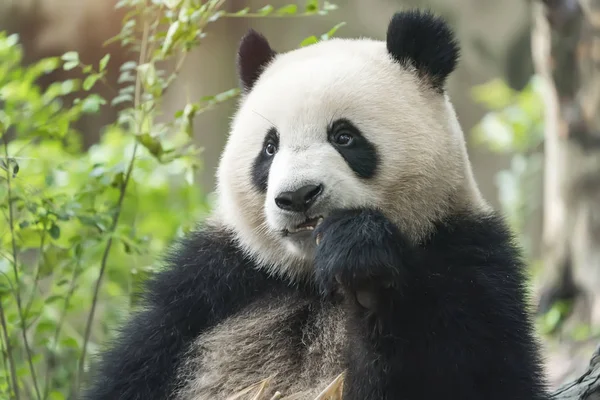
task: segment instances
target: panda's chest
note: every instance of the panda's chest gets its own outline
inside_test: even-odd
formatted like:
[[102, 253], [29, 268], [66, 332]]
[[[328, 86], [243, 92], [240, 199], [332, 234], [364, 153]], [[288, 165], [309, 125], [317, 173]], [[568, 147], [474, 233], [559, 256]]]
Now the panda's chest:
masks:
[[303, 398], [309, 398], [317, 393], [343, 371], [345, 339], [345, 314], [342, 306], [312, 302], [290, 296], [282, 298], [262, 299], [251, 305], [235, 316], [228, 319], [198, 338], [192, 347], [182, 372], [183, 379], [181, 393], [177, 400], [224, 399], [239, 391], [265, 379], [271, 378], [265, 397], [278, 391], [284, 394], [304, 393]]

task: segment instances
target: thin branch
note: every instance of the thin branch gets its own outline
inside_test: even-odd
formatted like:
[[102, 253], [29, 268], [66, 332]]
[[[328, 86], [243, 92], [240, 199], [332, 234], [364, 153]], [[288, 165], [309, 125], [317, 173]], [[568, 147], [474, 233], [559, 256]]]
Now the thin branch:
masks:
[[45, 256], [44, 249], [45, 241], [46, 225], [46, 221], [44, 221], [42, 235], [41, 233], [40, 244], [39, 249], [40, 259], [36, 265], [36, 270], [34, 276], [34, 280], [32, 290], [29, 299], [26, 304], [25, 309], [25, 315], [29, 315], [37, 289], [39, 284], [41, 269], [41, 265], [44, 260]]
[[[134, 167], [138, 145], [137, 140], [134, 145], [133, 152], [120, 192], [115, 214], [110, 230], [110, 234], [102, 258], [99, 275], [96, 281], [92, 303], [90, 312], [88, 316], [84, 337], [82, 353], [79, 362], [79, 367], [76, 385], [78, 391], [83, 373], [87, 348], [91, 333], [91, 328], [93, 321], [98, 300], [99, 291], [107, 265], [108, 256], [113, 242], [114, 233], [118, 224], [127, 187]], [[144, 64], [146, 56], [149, 28], [148, 20], [145, 19], [141, 50], [138, 65]], [[142, 88], [141, 79], [138, 73], [136, 77], [135, 102], [134, 107], [137, 108], [140, 103]]]
[[[11, 199], [12, 195], [11, 175], [7, 168], [6, 175], [8, 196], [9, 228], [11, 236], [12, 254], [12, 260], [13, 270], [16, 286], [15, 295], [20, 322], [22, 335], [28, 363], [33, 382], [34, 387], [38, 400], [41, 400], [41, 396], [33, 363], [31, 350], [28, 342], [26, 325], [21, 302], [20, 291], [19, 276], [17, 262], [18, 262], [17, 249], [14, 227], [14, 217]], [[5, 154], [6, 159], [9, 159], [7, 138], [3, 135]]]
[[10, 343], [6, 321], [4, 311], [3, 305], [0, 301], [0, 325], [1, 323], [4, 339], [4, 343], [6, 343], [6, 352], [8, 357], [8, 361], [10, 369], [10, 373], [12, 382], [13, 392], [15, 396], [15, 400], [20, 400], [20, 393], [18, 384], [17, 379], [17, 375], [14, 360], [12, 353], [12, 347]]
[[[2, 365], [4, 369], [4, 371], [9, 371], [9, 363], [8, 359], [7, 352], [5, 349], [4, 342], [5, 344], [4, 336], [0, 334], [0, 351], [2, 354]], [[10, 392], [12, 388], [11, 383], [11, 377], [12, 375], [10, 373], [5, 376], [6, 386], [7, 387]], [[3, 313], [0, 313], [0, 317], [1, 315], [3, 318]]]

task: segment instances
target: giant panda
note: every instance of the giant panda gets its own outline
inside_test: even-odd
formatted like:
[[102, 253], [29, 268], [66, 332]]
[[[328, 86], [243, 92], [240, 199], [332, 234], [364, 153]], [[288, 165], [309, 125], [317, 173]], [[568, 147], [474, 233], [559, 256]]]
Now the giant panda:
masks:
[[217, 172], [217, 202], [211, 215], [196, 231], [175, 245], [166, 257], [166, 268], [154, 276], [145, 288], [144, 307], [132, 316], [102, 356], [85, 397], [91, 400], [220, 400], [269, 377], [265, 400], [277, 391], [311, 400], [343, 373], [343, 400], [435, 400], [548, 400], [540, 350], [529, 313], [523, 262], [504, 220], [485, 203], [474, 179], [462, 131], [445, 88], [448, 76], [456, 67], [460, 49], [447, 22], [428, 11], [410, 10], [395, 14], [388, 25], [386, 41], [333, 39], [284, 53], [274, 51], [265, 37], [252, 30], [241, 41], [238, 53], [238, 70], [243, 92]]

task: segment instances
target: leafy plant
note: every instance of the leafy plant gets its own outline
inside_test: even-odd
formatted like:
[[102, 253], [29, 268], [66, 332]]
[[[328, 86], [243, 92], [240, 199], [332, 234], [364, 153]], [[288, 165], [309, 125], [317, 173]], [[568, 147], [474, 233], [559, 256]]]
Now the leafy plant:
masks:
[[[236, 87], [188, 104], [167, 123], [158, 122], [164, 95], [176, 78], [188, 52], [200, 43], [211, 23], [220, 18], [285, 17], [318, 16], [335, 9], [333, 4], [309, 0], [303, 8], [293, 4], [277, 8], [268, 5], [254, 12], [247, 8], [231, 14], [222, 10], [225, 0], [121, 0], [117, 6], [129, 9], [120, 32], [113, 40], [130, 49], [138, 60], [120, 65], [119, 85], [113, 98], [103, 98], [93, 90], [108, 83], [106, 76], [111, 60], [108, 54], [92, 66], [84, 63], [74, 51], [23, 67], [23, 52], [17, 36], [0, 33], [0, 209], [0, 346], [2, 356], [0, 374], [0, 398], [57, 400], [75, 396], [83, 382], [90, 357], [135, 304], [138, 286], [156, 266], [156, 261], [172, 239], [188, 231], [208, 213], [207, 196], [193, 183], [199, 167], [199, 149], [194, 146], [192, 137], [194, 117], [240, 94]], [[105, 103], [119, 108], [118, 120], [106, 128], [101, 140], [87, 151], [82, 151], [80, 134], [72, 127], [84, 114], [97, 113]], [[37, 85], [37, 79], [59, 68], [81, 71], [83, 78], [53, 83], [44, 89]], [[337, 25], [323, 36], [303, 40], [304, 45], [329, 39], [341, 25]], [[176, 66], [171, 74], [159, 67], [167, 60], [175, 60]], [[78, 97], [71, 103], [67, 102], [67, 96]]]
[[513, 90], [503, 80], [497, 79], [473, 88], [472, 93], [475, 100], [485, 106], [490, 110], [473, 130], [474, 143], [485, 146], [493, 152], [511, 155], [510, 168], [498, 172], [496, 178], [501, 206], [511, 225], [520, 236], [521, 242], [526, 250], [530, 244], [530, 240], [524, 233], [524, 222], [541, 203], [541, 189], [538, 184], [543, 165], [542, 147], [543, 143], [543, 106], [539, 90], [540, 81], [535, 75], [521, 92]]

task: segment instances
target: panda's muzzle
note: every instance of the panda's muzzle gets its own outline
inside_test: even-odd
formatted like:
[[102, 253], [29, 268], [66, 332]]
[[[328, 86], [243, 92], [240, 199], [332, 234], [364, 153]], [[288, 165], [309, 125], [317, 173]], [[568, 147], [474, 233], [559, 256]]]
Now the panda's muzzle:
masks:
[[[305, 232], [312, 232], [323, 220], [323, 215], [308, 217], [311, 208], [316, 204], [323, 193], [324, 187], [322, 184], [308, 184], [291, 191], [280, 192], [275, 199], [275, 203], [279, 209], [285, 212], [292, 217], [293, 222], [289, 224], [287, 228], [283, 231], [284, 236], [299, 234]], [[298, 221], [303, 217], [306, 218], [304, 221], [294, 226], [290, 226]]]
[[285, 212], [306, 213], [317, 201], [323, 192], [323, 185], [321, 184], [317, 185], [309, 184], [292, 191], [286, 191], [279, 193], [275, 199], [276, 206]]

